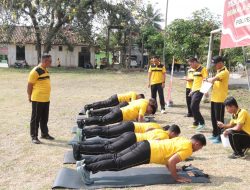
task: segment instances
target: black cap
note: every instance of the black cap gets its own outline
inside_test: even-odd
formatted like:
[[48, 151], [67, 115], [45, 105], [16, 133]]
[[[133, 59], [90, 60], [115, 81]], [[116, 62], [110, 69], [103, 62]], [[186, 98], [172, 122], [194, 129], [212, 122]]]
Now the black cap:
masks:
[[212, 59], [212, 64], [216, 64], [220, 62], [224, 62], [224, 61], [223, 57], [219, 56], [214, 56]]

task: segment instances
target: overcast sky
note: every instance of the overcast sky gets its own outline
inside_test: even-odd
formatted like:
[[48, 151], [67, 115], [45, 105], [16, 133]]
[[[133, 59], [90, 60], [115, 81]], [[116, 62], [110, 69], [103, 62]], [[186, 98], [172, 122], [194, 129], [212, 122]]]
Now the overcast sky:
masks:
[[[168, 9], [168, 24], [175, 19], [180, 18], [184, 18], [184, 19], [192, 15], [191, 14], [191, 13], [197, 10], [207, 7], [213, 14], [218, 15], [218, 14], [222, 16], [223, 15], [224, 5], [225, 0], [169, 0]], [[167, 0], [148, 0], [157, 8], [161, 10], [164, 17], [165, 19], [166, 5]]]

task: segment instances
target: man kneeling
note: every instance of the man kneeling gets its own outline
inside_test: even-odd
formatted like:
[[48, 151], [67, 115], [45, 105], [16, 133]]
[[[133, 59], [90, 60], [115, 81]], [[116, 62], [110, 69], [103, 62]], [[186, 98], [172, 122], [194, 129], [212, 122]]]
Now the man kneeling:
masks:
[[219, 121], [217, 122], [218, 126], [219, 127], [225, 129], [224, 134], [223, 132], [224, 135], [229, 137], [229, 141], [232, 148], [234, 152], [233, 154], [229, 156], [229, 158], [234, 159], [239, 158], [243, 158], [245, 157], [245, 153], [248, 148], [250, 148], [250, 114], [244, 109], [239, 108], [236, 100], [232, 97], [228, 97], [224, 102], [224, 104], [228, 113], [232, 114], [232, 118], [229, 124], [223, 124], [223, 123]]
[[177, 182], [190, 182], [190, 179], [182, 177], [177, 174], [176, 164], [182, 161], [191, 156], [193, 152], [200, 150], [204, 146], [206, 145], [206, 140], [204, 134], [195, 134], [190, 140], [184, 137], [177, 137], [172, 139], [166, 140], [154, 140], [138, 142], [134, 144], [128, 148], [120, 152], [112, 154], [107, 154], [92, 156], [85, 160], [83, 160], [77, 163], [77, 171], [86, 185], [91, 185], [94, 181], [90, 177], [90, 172], [95, 173], [102, 171], [118, 171], [126, 169], [132, 167], [144, 164], [148, 164], [153, 163], [166, 165], [172, 176]]
[[78, 144], [73, 144], [73, 154], [75, 159], [77, 160], [81, 160], [81, 154], [85, 154], [92, 155], [108, 153], [115, 153], [125, 149], [133, 145], [134, 143], [139, 142], [146, 140], [159, 140], [170, 139], [176, 137], [180, 134], [180, 130], [179, 126], [175, 125], [170, 125], [172, 126], [165, 126], [165, 128], [161, 129], [154, 129], [149, 131], [145, 133], [140, 133], [128, 132], [124, 133], [118, 137], [117, 138], [102, 140], [102, 139], [94, 141], [89, 140], [82, 142]]

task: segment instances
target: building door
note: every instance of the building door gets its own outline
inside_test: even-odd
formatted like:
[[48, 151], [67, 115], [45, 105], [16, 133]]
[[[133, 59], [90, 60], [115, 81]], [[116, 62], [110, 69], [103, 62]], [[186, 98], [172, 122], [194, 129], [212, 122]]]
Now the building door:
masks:
[[84, 69], [84, 54], [80, 52], [79, 53], [79, 57], [78, 61], [79, 61], [78, 65], [79, 67], [83, 67]]
[[84, 52], [79, 52], [79, 61], [78, 65], [79, 67], [88, 68], [90, 65], [90, 53]]
[[18, 46], [17, 44], [16, 49], [16, 60], [25, 60], [25, 46]]

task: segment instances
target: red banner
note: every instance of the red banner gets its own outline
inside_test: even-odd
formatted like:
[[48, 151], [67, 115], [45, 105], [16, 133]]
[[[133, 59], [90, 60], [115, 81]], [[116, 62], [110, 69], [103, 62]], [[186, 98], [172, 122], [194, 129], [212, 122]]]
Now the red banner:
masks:
[[250, 45], [250, 0], [225, 0], [223, 23], [221, 42], [221, 49], [228, 48], [247, 46]]

